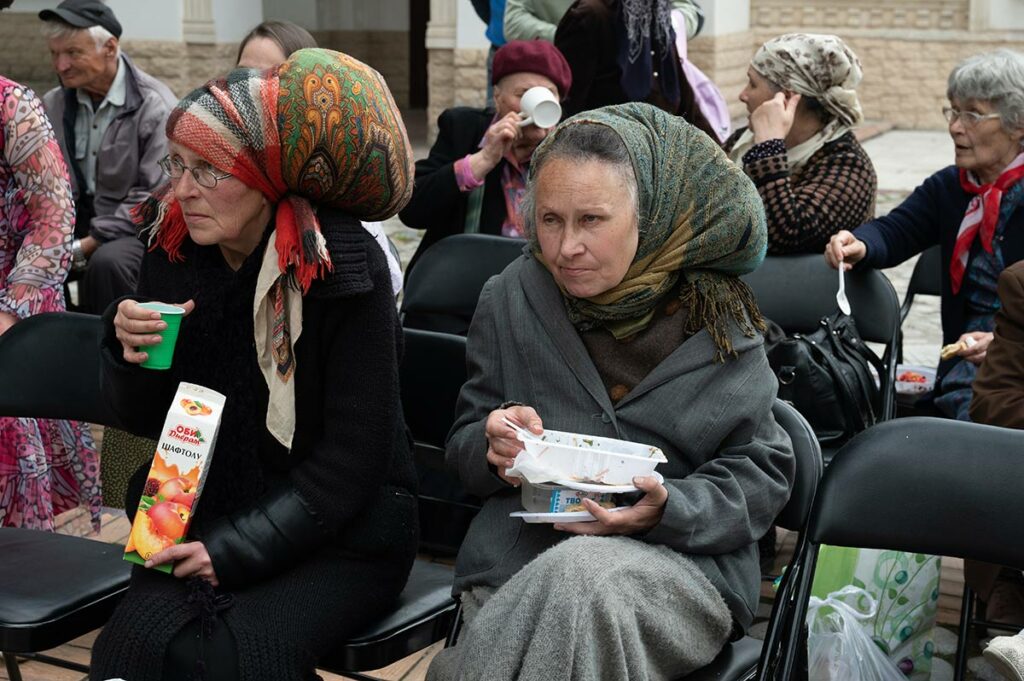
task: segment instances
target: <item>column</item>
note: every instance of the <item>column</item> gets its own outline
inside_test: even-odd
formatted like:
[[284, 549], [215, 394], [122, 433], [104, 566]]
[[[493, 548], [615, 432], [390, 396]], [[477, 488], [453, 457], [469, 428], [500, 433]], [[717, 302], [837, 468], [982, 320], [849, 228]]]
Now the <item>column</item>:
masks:
[[456, 0], [430, 0], [430, 20], [427, 25], [426, 44], [428, 51], [428, 83], [429, 90], [427, 115], [428, 121], [428, 140], [431, 144], [436, 134], [436, 121], [441, 112], [455, 103], [455, 79], [454, 56], [456, 44], [457, 12]]
[[737, 100], [746, 80], [746, 70], [755, 47], [750, 20], [751, 11], [750, 0], [702, 0], [701, 5], [705, 13], [705, 23], [701, 34], [689, 44], [689, 58], [715, 82], [725, 98], [734, 119], [745, 116], [745, 107]]

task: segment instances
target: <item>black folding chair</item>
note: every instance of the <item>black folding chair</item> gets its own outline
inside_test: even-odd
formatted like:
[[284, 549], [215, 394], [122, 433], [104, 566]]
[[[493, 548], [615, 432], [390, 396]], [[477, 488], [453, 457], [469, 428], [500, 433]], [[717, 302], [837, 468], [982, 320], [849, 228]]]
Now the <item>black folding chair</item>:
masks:
[[[21, 678], [15, 655], [31, 656], [48, 663], [80, 671], [89, 671], [84, 665], [37, 654], [41, 651], [60, 645], [103, 625], [128, 587], [130, 565], [122, 560], [123, 548], [91, 540], [37, 531], [0, 527], [0, 641], [0, 647], [10, 679], [17, 681]], [[51, 313], [34, 316], [15, 324], [0, 339], [0, 416], [69, 419], [102, 424], [114, 424], [117, 420], [100, 398], [100, 366], [99, 351], [103, 328], [100, 317], [74, 313]]]
[[[820, 328], [820, 320], [838, 310], [835, 298], [838, 288], [838, 273], [826, 263], [823, 255], [767, 256], [761, 267], [742, 278], [753, 290], [762, 313], [777, 324], [787, 333], [811, 333]], [[895, 413], [895, 376], [900, 337], [900, 314], [898, 298], [888, 278], [880, 271], [867, 268], [856, 268], [846, 274], [846, 291], [858, 329], [863, 340], [884, 345], [882, 360], [884, 370], [879, 377], [881, 397], [879, 420], [891, 419]], [[822, 451], [827, 464], [834, 451], [826, 449]]]
[[[906, 320], [916, 295], [941, 296], [942, 276], [941, 250], [938, 244], [923, 251], [915, 264], [900, 311], [901, 326]], [[897, 395], [897, 416], [939, 416], [938, 412], [931, 403], [931, 392], [921, 394]], [[903, 345], [904, 335], [901, 328], [899, 362], [903, 362]]]
[[941, 257], [941, 250], [938, 244], [927, 249], [921, 253], [914, 267], [906, 294], [900, 308], [900, 319], [902, 324], [908, 315], [916, 295], [941, 296], [941, 272], [942, 268]]
[[521, 255], [525, 240], [483, 234], [458, 234], [440, 240], [423, 253], [406, 280], [401, 310], [403, 327], [466, 335], [483, 286], [489, 278], [502, 272], [506, 266]]
[[[797, 581], [795, 597], [789, 601], [793, 611], [788, 618], [787, 645], [777, 678], [784, 681], [795, 677], [793, 669], [799, 643], [798, 629], [805, 619], [818, 548], [821, 544], [905, 551], [978, 560], [1024, 569], [1024, 502], [1020, 489], [1020, 473], [1024, 458], [1024, 432], [939, 418], [915, 417], [888, 421], [857, 435], [840, 450], [824, 474], [811, 512], [807, 561]], [[963, 609], [955, 679], [964, 678], [969, 613]]]
[[[402, 398], [406, 419], [414, 440], [414, 455], [421, 485], [419, 503], [421, 536], [419, 548], [430, 553], [454, 555], [479, 507], [479, 502], [463, 492], [457, 478], [444, 468], [444, 442], [455, 416], [455, 403], [466, 375], [465, 337], [415, 329], [404, 329], [405, 347], [401, 368]], [[454, 570], [446, 565], [417, 560], [396, 608], [355, 637], [343, 643], [335, 653], [319, 662], [320, 668], [356, 679], [373, 679], [359, 672], [381, 668], [445, 638], [456, 622], [458, 603], [451, 595]]]
[[777, 518], [775, 524], [800, 534], [792, 557], [784, 573], [774, 600], [764, 643], [750, 636], [729, 643], [710, 665], [685, 677], [685, 681], [746, 681], [756, 677], [760, 681], [772, 678], [781, 655], [788, 627], [785, 617], [792, 609], [796, 581], [803, 571], [807, 556], [806, 529], [817, 487], [822, 474], [823, 463], [817, 438], [807, 421], [789, 404], [777, 399], [772, 410], [776, 420], [790, 436], [796, 461], [796, 475], [790, 499]]

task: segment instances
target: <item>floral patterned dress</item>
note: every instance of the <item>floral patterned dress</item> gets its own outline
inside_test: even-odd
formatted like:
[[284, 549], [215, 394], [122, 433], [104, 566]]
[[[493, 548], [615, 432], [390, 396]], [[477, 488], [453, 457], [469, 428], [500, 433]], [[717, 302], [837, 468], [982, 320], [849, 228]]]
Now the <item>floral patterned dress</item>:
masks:
[[[66, 280], [74, 220], [74, 209], [68, 177], [62, 154], [41, 104], [32, 91], [0, 76], [0, 312], [22, 319], [38, 313], [64, 310], [62, 283]], [[0, 525], [53, 530], [55, 514], [83, 505], [90, 511], [94, 526], [98, 529], [101, 498], [98, 479], [98, 457], [87, 424], [64, 421], [0, 417]]]

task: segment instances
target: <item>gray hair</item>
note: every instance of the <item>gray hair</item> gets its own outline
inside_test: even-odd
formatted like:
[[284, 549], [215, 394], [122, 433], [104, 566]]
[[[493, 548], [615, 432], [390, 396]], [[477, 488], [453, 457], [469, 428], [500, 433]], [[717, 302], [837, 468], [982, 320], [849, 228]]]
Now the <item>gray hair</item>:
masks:
[[948, 81], [947, 96], [951, 101], [955, 99], [962, 101], [970, 99], [981, 100], [991, 103], [1000, 116], [1003, 127], [1008, 130], [1024, 128], [1024, 54], [1008, 49], [1000, 49], [995, 51], [972, 56], [959, 63], [951, 72]]
[[108, 40], [114, 38], [117, 51], [116, 56], [120, 57], [120, 45], [115, 36], [102, 26], [97, 25], [86, 28], [79, 28], [58, 20], [45, 20], [43, 24], [43, 35], [48, 39], [64, 39], [69, 38], [81, 32], [87, 32], [93, 40], [97, 51], [101, 50]]
[[543, 148], [532, 156], [530, 178], [520, 209], [526, 233], [533, 236], [536, 226], [536, 190], [537, 180], [544, 165], [552, 159], [568, 160], [577, 163], [596, 161], [608, 164], [614, 168], [629, 191], [634, 209], [635, 220], [639, 221], [638, 186], [629, 151], [619, 135], [606, 125], [589, 122], [582, 122], [561, 126], [550, 134], [554, 137], [543, 144]]

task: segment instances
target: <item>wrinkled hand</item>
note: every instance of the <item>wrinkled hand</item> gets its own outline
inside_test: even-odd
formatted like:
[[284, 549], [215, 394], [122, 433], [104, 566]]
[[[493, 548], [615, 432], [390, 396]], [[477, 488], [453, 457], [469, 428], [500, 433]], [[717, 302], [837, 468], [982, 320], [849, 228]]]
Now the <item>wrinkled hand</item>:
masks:
[[516, 438], [516, 432], [501, 419], [506, 418], [538, 435], [543, 433], [542, 420], [534, 409], [526, 406], [515, 406], [504, 410], [500, 409], [490, 412], [485, 424], [485, 432], [488, 442], [487, 461], [497, 469], [497, 474], [507, 483], [515, 487], [521, 485], [521, 478], [506, 476], [506, 469], [514, 465], [515, 456], [524, 448], [523, 443]]
[[[116, 336], [123, 346], [123, 356], [125, 361], [134, 364], [140, 364], [148, 359], [148, 352], [136, 349], [158, 344], [162, 338], [156, 333], [166, 328], [166, 323], [162, 321], [160, 313], [143, 307], [136, 301], [127, 299], [119, 303], [113, 322]], [[194, 301], [190, 300], [177, 306], [185, 309], [185, 316], [191, 313], [195, 306]]]
[[172, 573], [175, 577], [182, 578], [197, 576], [205, 580], [215, 587], [219, 586], [219, 581], [214, 570], [211, 559], [204, 544], [198, 541], [190, 541], [170, 547], [153, 555], [150, 559], [145, 562], [145, 567], [149, 568], [172, 562], [177, 562]]
[[[977, 332], [970, 332], [962, 334], [958, 340], [968, 346], [960, 351], [956, 354], [964, 359], [976, 365], [980, 365], [983, 361], [987, 353], [987, 350], [992, 341], [994, 334], [990, 332]], [[971, 344], [966, 341], [968, 337], [972, 338], [975, 343]]]
[[645, 532], [653, 528], [660, 522], [668, 497], [668, 489], [653, 476], [634, 477], [633, 484], [646, 494], [633, 506], [624, 510], [612, 512], [602, 507], [591, 499], [584, 499], [583, 503], [589, 513], [595, 517], [596, 522], [559, 523], [554, 525], [554, 529], [580, 535], [630, 535]]
[[854, 236], [852, 232], [846, 230], [842, 230], [832, 236], [825, 250], [825, 258], [828, 264], [837, 270], [841, 263], [846, 272], [851, 270], [854, 264], [863, 259], [866, 254], [866, 245]]
[[0, 312], [0, 335], [2, 335], [16, 323], [18, 322], [18, 318], [14, 315], [6, 312]]
[[470, 156], [470, 167], [474, 176], [478, 181], [482, 181], [488, 173], [496, 167], [515, 142], [522, 134], [522, 129], [517, 124], [522, 120], [517, 112], [511, 112], [490, 126], [484, 136], [480, 150]]
[[795, 118], [798, 104], [801, 98], [800, 94], [793, 94], [787, 99], [785, 93], [779, 92], [773, 98], [766, 101], [756, 108], [749, 118], [750, 126], [753, 132], [755, 144], [774, 139], [785, 139], [792, 128]]

